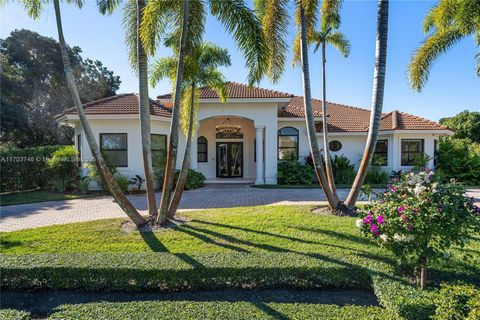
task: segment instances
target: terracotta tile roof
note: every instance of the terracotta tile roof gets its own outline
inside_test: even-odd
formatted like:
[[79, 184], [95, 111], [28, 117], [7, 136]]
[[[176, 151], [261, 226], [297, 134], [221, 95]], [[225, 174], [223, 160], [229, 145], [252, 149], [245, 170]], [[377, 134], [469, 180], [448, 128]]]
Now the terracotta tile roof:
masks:
[[[86, 115], [126, 114], [139, 114], [138, 101], [138, 95], [133, 93], [128, 94], [120, 94], [83, 104]], [[171, 117], [171, 110], [163, 105], [158, 101], [150, 99], [150, 111], [151, 115], [166, 117]], [[68, 114], [72, 115], [77, 113], [76, 108], [70, 108], [65, 110], [62, 114], [56, 116], [56, 118]]]
[[[250, 87], [244, 84], [233, 82], [228, 82], [227, 84], [229, 88], [229, 98], [290, 98], [294, 96], [291, 94], [268, 89], [266, 89], [255, 87]], [[200, 97], [202, 99], [219, 99], [217, 92], [207, 87], [202, 87]], [[160, 100], [165, 99], [171, 99], [171, 94], [165, 94], [156, 97]]]
[[[367, 132], [369, 127], [370, 111], [366, 109], [359, 108], [335, 103], [327, 102], [328, 127], [330, 132]], [[448, 130], [448, 127], [424, 118], [395, 110], [391, 112], [382, 114], [380, 129], [381, 131], [398, 130]], [[286, 107], [280, 110], [278, 114], [279, 117], [304, 117], [304, 106], [303, 97], [295, 96]], [[321, 116], [321, 100], [313, 99], [314, 116]], [[316, 126], [318, 132], [322, 132], [322, 126], [320, 122]]]

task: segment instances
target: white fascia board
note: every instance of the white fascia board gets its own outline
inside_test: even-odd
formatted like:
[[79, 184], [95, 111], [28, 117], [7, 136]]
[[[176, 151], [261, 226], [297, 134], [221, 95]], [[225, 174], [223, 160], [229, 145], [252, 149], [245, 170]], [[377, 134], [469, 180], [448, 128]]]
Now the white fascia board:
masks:
[[[303, 117], [278, 117], [278, 122], [305, 122], [305, 118]], [[322, 121], [322, 117], [314, 117], [314, 120], [317, 121]]]
[[[139, 119], [139, 115], [135, 114], [97, 114], [93, 115], [87, 115], [87, 119], [90, 120], [134, 120]], [[78, 115], [65, 115], [55, 120], [61, 124], [68, 125], [68, 122], [75, 122], [79, 121]], [[172, 118], [158, 116], [154, 115], [150, 115], [151, 120], [165, 122], [170, 122]]]
[[[290, 102], [292, 98], [288, 97], [289, 98], [233, 98], [227, 99], [227, 100], [224, 104], [233, 103], [275, 103]], [[199, 103], [221, 103], [223, 104], [218, 98], [211, 98], [207, 99], [198, 99]], [[170, 99], [156, 99], [158, 100], [168, 102], [172, 102], [172, 100]]]
[[[452, 131], [448, 130], [391, 130], [385, 131], [387, 130], [383, 131], [379, 131], [378, 135], [383, 135], [404, 134], [408, 134], [423, 135], [427, 134], [442, 135], [452, 135], [453, 133]], [[367, 135], [367, 131], [363, 132], [329, 132], [329, 135], [334, 136], [358, 136]], [[317, 132], [317, 136], [322, 136], [322, 133]]]

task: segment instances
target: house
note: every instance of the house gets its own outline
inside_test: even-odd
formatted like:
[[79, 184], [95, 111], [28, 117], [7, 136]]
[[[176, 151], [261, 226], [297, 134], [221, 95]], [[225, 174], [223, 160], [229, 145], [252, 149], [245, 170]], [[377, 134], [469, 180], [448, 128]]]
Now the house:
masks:
[[[304, 116], [303, 98], [286, 93], [229, 82], [229, 100], [221, 104], [215, 91], [208, 88], [202, 88], [199, 101], [198, 122], [191, 150], [191, 167], [205, 175], [208, 182], [245, 182], [259, 184], [276, 184], [277, 162], [285, 160], [302, 160], [310, 153]], [[101, 148], [116, 164], [120, 173], [130, 176], [137, 174], [143, 175], [143, 168], [138, 110], [138, 98], [136, 94], [121, 94], [85, 104], [84, 108], [94, 134]], [[416, 158], [423, 154], [433, 157], [438, 144], [438, 137], [453, 134], [447, 127], [426, 119], [398, 111], [383, 113], [374, 159], [376, 164], [388, 171], [411, 168]], [[334, 103], [328, 103], [329, 147], [332, 155], [343, 155], [350, 159], [351, 163], [358, 166], [364, 149], [369, 125], [370, 110]], [[152, 141], [152, 155], [160, 155], [165, 153], [170, 126], [172, 101], [169, 93], [150, 101]], [[75, 144], [83, 160], [82, 167], [91, 155], [81, 127], [76, 110], [72, 107], [56, 117], [59, 124], [72, 126], [75, 130]], [[318, 139], [322, 147], [321, 100], [313, 100]], [[183, 155], [185, 137], [181, 133], [179, 146], [178, 168]], [[430, 160], [429, 167], [434, 168], [434, 160]]]

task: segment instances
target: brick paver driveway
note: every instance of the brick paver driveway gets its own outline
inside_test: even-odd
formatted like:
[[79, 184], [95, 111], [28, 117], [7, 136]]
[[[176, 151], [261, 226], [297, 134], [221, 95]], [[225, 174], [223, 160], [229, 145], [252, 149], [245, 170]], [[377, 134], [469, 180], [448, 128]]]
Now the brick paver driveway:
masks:
[[[62, 201], [54, 201], [1, 207], [0, 231], [11, 231], [53, 225], [120, 217], [127, 218], [118, 205], [114, 202], [112, 197], [106, 196], [104, 197], [79, 199]], [[184, 192], [180, 206], [180, 210], [188, 210], [218, 208], [226, 208], [242, 206], [271, 205], [316, 205], [324, 203], [324, 198], [320, 189], [264, 189], [254, 188], [244, 185], [230, 186], [211, 186], [191, 191]], [[129, 198], [138, 210], [146, 214], [147, 205], [145, 195], [130, 195]], [[480, 190], [470, 190], [469, 195], [476, 197], [476, 201], [480, 203]], [[344, 199], [348, 190], [339, 190], [339, 196]], [[158, 201], [161, 194], [157, 194]]]

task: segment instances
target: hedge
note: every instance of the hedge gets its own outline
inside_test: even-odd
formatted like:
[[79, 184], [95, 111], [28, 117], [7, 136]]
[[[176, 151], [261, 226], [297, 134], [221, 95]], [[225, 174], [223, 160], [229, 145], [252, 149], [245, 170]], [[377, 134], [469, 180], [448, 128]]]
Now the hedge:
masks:
[[28, 312], [12, 309], [0, 309], [0, 319], [5, 320], [26, 320], [30, 319], [30, 315]]
[[295, 303], [236, 302], [216, 301], [204, 301], [200, 302], [188, 301], [146, 301], [142, 302], [111, 303], [107, 302], [59, 306], [49, 319], [73, 319], [172, 319], [186, 320], [191, 319], [333, 319], [376, 319], [380, 320], [399, 319], [396, 315], [380, 307], [368, 307], [349, 305], [344, 306], [317, 304]]
[[305, 289], [329, 287], [371, 289], [371, 281], [367, 269], [347, 262], [348, 256], [342, 264], [324, 259], [291, 253], [266, 253], [257, 253], [174, 254], [166, 253], [122, 253], [76, 254], [0, 255], [0, 269], [1, 279], [0, 284], [3, 288], [18, 289], [81, 289], [87, 291], [127, 291], [156, 290], [167, 291], [240, 288], [286, 288]]
[[43, 147], [23, 148], [0, 148], [0, 174], [1, 178], [0, 189], [1, 192], [13, 192], [25, 190], [29, 190], [46, 187], [50, 177], [46, 171], [47, 161], [51, 158], [52, 154], [64, 146], [41, 146]]

